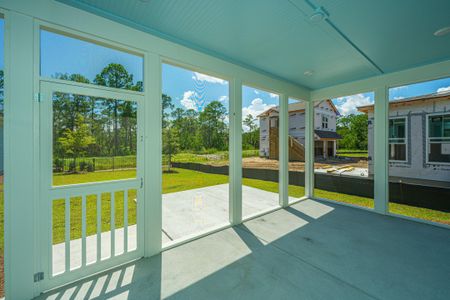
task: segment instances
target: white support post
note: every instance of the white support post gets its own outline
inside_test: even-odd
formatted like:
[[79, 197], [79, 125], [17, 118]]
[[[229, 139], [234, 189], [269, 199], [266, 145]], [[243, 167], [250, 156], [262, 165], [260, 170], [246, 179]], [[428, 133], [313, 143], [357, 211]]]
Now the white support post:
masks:
[[288, 128], [288, 122], [289, 118], [288, 113], [288, 97], [284, 94], [280, 94], [279, 125], [279, 203], [281, 207], [287, 207], [289, 203], [288, 187], [289, 181], [289, 168], [288, 163], [289, 159], [288, 136], [289, 133]]
[[305, 103], [306, 112], [305, 119], [305, 197], [312, 198], [314, 195], [313, 191], [314, 191], [314, 101], [309, 101]]
[[374, 197], [374, 207], [375, 211], [382, 214], [386, 214], [388, 210], [389, 193], [388, 192], [388, 180], [389, 178], [388, 171], [388, 103], [389, 105], [388, 89], [385, 85], [376, 89], [375, 90], [375, 95], [374, 128]]
[[229, 215], [230, 224], [235, 225], [240, 224], [242, 220], [242, 81], [238, 79], [232, 79], [229, 84], [230, 121], [229, 155]]
[[33, 175], [35, 171], [35, 165], [33, 161], [38, 145], [34, 143], [34, 109], [35, 105], [33, 96], [34, 70], [33, 58], [34, 40], [33, 21], [31, 17], [10, 11], [5, 17], [5, 71], [5, 200], [5, 286], [7, 299], [32, 299], [35, 295], [35, 284], [33, 280], [33, 275], [39, 267], [37, 260], [39, 254], [35, 234], [35, 228], [39, 225], [35, 218], [35, 212], [38, 206], [38, 199], [35, 192], [35, 183]]
[[145, 102], [145, 153], [144, 158], [145, 164], [144, 168], [145, 172], [144, 181], [145, 197], [144, 199], [145, 221], [140, 223], [146, 227], [139, 229], [145, 232], [144, 242], [145, 246], [144, 255], [147, 257], [160, 253], [162, 246], [162, 123], [162, 110], [161, 61], [159, 56], [155, 54], [147, 53], [144, 59], [145, 64], [144, 68], [146, 101]]

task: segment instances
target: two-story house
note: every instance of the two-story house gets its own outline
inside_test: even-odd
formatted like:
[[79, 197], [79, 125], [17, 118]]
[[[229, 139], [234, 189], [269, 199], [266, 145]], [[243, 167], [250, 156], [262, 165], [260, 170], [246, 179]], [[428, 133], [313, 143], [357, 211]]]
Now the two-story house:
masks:
[[[389, 102], [389, 175], [396, 177], [443, 181], [450, 182], [450, 93], [439, 93], [391, 101]], [[374, 151], [374, 105], [358, 107], [359, 111], [367, 114], [369, 122], [368, 141], [369, 175], [373, 175], [374, 165], [373, 157]]]
[[[316, 103], [314, 107], [314, 123], [315, 155], [324, 158], [336, 156], [336, 146], [337, 140], [341, 138], [336, 132], [336, 119], [340, 114], [334, 105], [331, 100], [325, 100]], [[259, 153], [261, 157], [267, 157], [273, 159], [278, 159], [278, 138], [279, 116], [279, 106], [269, 109], [258, 115], [260, 127], [260, 140]], [[288, 124], [289, 132], [289, 142], [290, 160], [304, 160], [305, 130], [305, 107], [304, 102], [295, 102], [289, 104], [288, 108], [289, 120]]]

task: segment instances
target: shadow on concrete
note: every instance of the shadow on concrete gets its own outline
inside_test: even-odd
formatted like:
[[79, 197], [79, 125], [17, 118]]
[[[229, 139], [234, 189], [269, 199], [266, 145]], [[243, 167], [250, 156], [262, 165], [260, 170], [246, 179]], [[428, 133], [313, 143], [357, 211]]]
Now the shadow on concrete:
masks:
[[225, 299], [450, 299], [450, 286], [448, 282], [450, 271], [450, 230], [433, 226], [371, 213], [364, 210], [307, 200], [298, 204], [249, 221], [245, 223], [164, 252], [160, 255], [147, 259], [143, 259], [79, 282], [43, 296], [39, 299], [106, 299]]

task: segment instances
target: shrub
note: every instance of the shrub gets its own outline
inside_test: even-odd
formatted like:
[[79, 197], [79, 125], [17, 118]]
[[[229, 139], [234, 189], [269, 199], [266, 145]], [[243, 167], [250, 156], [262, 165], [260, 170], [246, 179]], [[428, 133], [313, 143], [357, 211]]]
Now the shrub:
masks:
[[87, 163], [84, 161], [80, 161], [79, 164], [79, 170], [82, 172], [86, 170], [87, 168]]
[[69, 172], [73, 172], [72, 173], [76, 172], [76, 165], [75, 161], [70, 161], [69, 166]]
[[94, 172], [94, 166], [92, 162], [88, 162], [90, 163], [87, 163], [87, 172]]
[[57, 158], [54, 161], [54, 171], [57, 172], [63, 172], [64, 168], [64, 160]]

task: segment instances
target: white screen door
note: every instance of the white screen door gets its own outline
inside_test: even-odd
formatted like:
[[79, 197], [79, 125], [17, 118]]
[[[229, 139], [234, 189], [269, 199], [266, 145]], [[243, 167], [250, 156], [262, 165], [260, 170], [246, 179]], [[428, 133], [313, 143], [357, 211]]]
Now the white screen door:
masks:
[[143, 125], [144, 97], [142, 93], [69, 82], [65, 83], [49, 80], [41, 82], [39, 135], [40, 143], [40, 211], [39, 215], [41, 250], [39, 265], [41, 272], [40, 290], [43, 291], [143, 256], [143, 194]]

